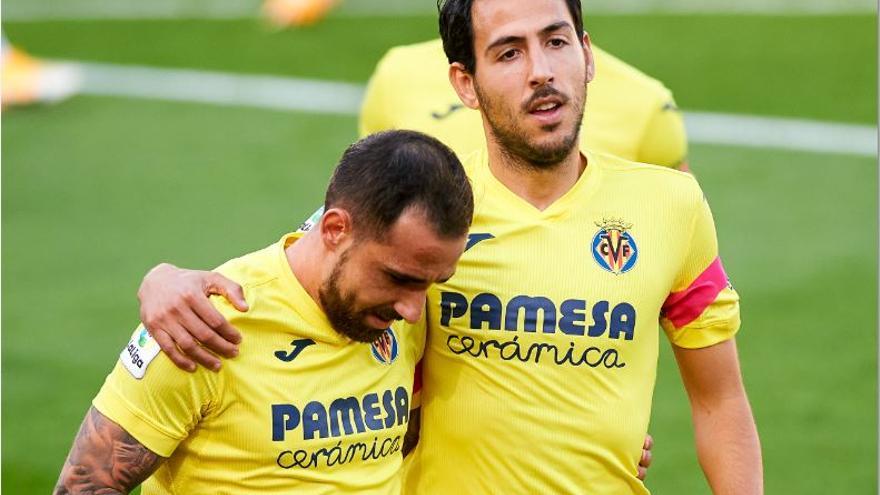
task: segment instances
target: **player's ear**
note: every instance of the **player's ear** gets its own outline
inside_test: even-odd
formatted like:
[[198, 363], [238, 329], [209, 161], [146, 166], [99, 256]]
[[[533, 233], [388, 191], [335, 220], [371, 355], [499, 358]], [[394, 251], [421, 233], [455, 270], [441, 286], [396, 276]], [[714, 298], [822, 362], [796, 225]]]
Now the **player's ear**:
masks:
[[331, 208], [324, 213], [319, 224], [319, 229], [322, 241], [329, 251], [335, 251], [346, 246], [351, 242], [352, 236], [352, 219], [350, 213], [344, 209], [340, 208]]
[[463, 64], [457, 62], [450, 64], [448, 74], [450, 82], [464, 105], [472, 109], [479, 109], [479, 103], [474, 86], [474, 80], [473, 75], [466, 70]]
[[582, 43], [586, 65], [587, 79], [588, 83], [592, 81], [595, 76], [595, 67], [590, 38], [588, 33], [584, 31]]

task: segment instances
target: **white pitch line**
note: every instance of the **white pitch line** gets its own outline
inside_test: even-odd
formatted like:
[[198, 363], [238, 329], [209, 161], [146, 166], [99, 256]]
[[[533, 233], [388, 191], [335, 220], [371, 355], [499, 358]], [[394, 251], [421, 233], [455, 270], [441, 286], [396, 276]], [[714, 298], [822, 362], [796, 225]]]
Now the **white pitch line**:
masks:
[[79, 93], [106, 96], [118, 96], [264, 108], [328, 114], [356, 115], [363, 95], [364, 86], [357, 84], [262, 75], [248, 75], [184, 69], [166, 69], [151, 67], [114, 65], [91, 63], [72, 63], [83, 72], [83, 85]]
[[877, 156], [878, 134], [877, 127], [862, 125], [835, 123], [798, 119], [699, 112], [685, 112], [685, 120], [689, 141], [696, 143], [707, 143], [761, 148], [765, 147], [808, 151], [853, 154], [867, 156]]
[[[351, 83], [262, 75], [248, 75], [219, 72], [77, 62], [62, 62], [82, 72], [81, 94], [129, 97], [306, 112], [322, 114], [357, 115], [365, 86]], [[761, 148], [770, 148], [877, 156], [878, 129], [873, 126], [835, 123], [797, 119], [698, 112], [685, 112], [689, 142]]]

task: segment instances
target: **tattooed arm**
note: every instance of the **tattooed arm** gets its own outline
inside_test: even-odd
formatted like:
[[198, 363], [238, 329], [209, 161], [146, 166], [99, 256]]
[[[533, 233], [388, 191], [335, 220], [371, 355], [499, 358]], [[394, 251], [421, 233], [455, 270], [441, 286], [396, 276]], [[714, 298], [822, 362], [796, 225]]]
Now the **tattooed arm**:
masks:
[[54, 491], [55, 495], [79, 494], [102, 495], [127, 494], [151, 475], [164, 459], [146, 448], [121, 427], [104, 416], [93, 407], [90, 407], [71, 448]]

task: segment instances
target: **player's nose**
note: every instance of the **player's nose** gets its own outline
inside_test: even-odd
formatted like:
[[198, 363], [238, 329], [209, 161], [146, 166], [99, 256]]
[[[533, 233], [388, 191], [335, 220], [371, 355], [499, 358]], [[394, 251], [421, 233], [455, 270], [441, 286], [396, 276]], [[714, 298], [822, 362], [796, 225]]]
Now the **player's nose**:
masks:
[[546, 84], [552, 83], [554, 78], [552, 66], [550, 59], [542, 50], [533, 50], [530, 59], [530, 71], [529, 78], [530, 86], [535, 87], [539, 87]]
[[415, 323], [420, 319], [426, 303], [426, 290], [413, 290], [404, 292], [394, 305], [394, 309], [406, 322]]

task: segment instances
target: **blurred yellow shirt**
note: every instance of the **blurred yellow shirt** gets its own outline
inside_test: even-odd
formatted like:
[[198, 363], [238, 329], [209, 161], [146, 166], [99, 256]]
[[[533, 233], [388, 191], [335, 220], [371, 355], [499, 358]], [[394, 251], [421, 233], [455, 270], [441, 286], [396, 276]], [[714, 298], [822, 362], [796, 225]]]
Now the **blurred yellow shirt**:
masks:
[[[480, 114], [463, 106], [448, 81], [448, 63], [439, 39], [422, 43], [392, 48], [379, 63], [368, 85], [360, 116], [359, 129], [362, 136], [388, 129], [408, 129], [420, 131], [438, 138], [462, 157], [486, 145]], [[634, 161], [676, 168], [685, 161], [687, 150], [686, 136], [682, 117], [669, 90], [659, 82], [593, 45], [597, 76], [589, 85], [583, 126], [581, 130], [581, 148], [608, 153]]]
[[421, 438], [407, 465], [405, 494], [645, 494], [649, 492], [637, 477], [637, 467], [649, 422], [658, 356], [659, 321], [673, 345], [691, 348], [706, 347], [731, 338], [739, 328], [739, 303], [720, 263], [713, 219], [702, 192], [692, 175], [662, 167], [633, 163], [606, 154], [585, 153], [589, 164], [573, 188], [542, 212], [504, 187], [489, 170], [485, 151], [478, 151], [464, 162], [474, 187], [475, 215], [466, 249], [452, 279], [429, 289], [427, 308], [427, 341], [422, 365]]
[[325, 494], [356, 493], [399, 494], [401, 450], [409, 416], [414, 367], [422, 352], [425, 333], [390, 329], [373, 344], [353, 343], [333, 330], [320, 308], [296, 280], [283, 250], [299, 236], [291, 233], [272, 246], [224, 264], [217, 270], [243, 286], [251, 310], [240, 314], [220, 297], [213, 301], [224, 316], [245, 335], [238, 357], [226, 361], [218, 374], [201, 368], [193, 374], [177, 369], [142, 327], [138, 328], [93, 403], [96, 408], [156, 454], [168, 458], [143, 485], [143, 494]]

